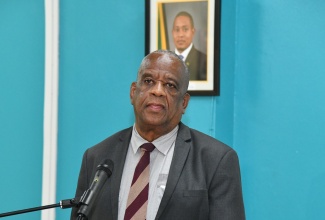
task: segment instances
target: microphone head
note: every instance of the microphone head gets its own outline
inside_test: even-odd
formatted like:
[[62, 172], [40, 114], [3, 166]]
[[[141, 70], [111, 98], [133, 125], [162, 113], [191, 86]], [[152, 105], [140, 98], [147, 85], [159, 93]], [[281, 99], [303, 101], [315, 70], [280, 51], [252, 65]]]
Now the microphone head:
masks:
[[106, 159], [102, 161], [101, 164], [100, 163], [97, 167], [97, 171], [99, 170], [103, 170], [107, 175], [107, 177], [110, 177], [112, 173], [114, 166], [113, 162], [111, 161], [113, 160], [107, 159]]

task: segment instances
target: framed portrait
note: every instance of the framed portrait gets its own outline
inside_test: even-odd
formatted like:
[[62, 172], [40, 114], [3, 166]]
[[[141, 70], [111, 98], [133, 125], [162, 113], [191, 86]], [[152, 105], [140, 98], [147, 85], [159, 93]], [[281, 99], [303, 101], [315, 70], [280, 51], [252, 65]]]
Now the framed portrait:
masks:
[[220, 0], [145, 0], [145, 54], [159, 49], [172, 50], [183, 59], [188, 68], [190, 76], [190, 81], [188, 90], [191, 95], [220, 95]]

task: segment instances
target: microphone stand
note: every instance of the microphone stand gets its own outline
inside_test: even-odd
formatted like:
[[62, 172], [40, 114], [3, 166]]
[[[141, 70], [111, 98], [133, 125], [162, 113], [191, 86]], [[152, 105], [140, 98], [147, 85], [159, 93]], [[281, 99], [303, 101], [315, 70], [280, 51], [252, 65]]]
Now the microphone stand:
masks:
[[79, 202], [76, 202], [75, 199], [67, 199], [65, 200], [61, 200], [60, 203], [49, 205], [37, 207], [25, 209], [0, 214], [0, 218], [14, 215], [26, 213], [36, 211], [53, 208], [59, 207], [62, 209], [74, 207], [79, 205]]
[[76, 202], [76, 198], [64, 200], [61, 200], [60, 203], [32, 208], [26, 209], [10, 212], [0, 214], [0, 218], [3, 217], [14, 215], [31, 212], [46, 209], [58, 207], [62, 209], [74, 207], [80, 207], [79, 211], [77, 212], [78, 216], [77, 215], [77, 220], [88, 220], [88, 215], [91, 207], [94, 202], [94, 200], [98, 195], [106, 180], [111, 176], [112, 172], [114, 166], [112, 161], [105, 159], [101, 164], [97, 166], [97, 170], [93, 181], [89, 189], [85, 191], [80, 200], [80, 201]]

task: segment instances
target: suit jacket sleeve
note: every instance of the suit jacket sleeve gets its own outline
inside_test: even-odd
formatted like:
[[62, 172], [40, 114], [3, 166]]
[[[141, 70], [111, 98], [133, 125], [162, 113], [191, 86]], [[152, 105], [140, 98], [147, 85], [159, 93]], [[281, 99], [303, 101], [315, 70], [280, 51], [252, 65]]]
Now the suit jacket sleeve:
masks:
[[219, 219], [236, 220], [240, 220], [245, 219], [245, 215], [242, 197], [241, 181], [239, 163], [237, 155], [235, 151], [230, 150], [222, 158], [213, 178], [211, 186], [209, 190], [209, 204], [210, 208], [209, 219]]

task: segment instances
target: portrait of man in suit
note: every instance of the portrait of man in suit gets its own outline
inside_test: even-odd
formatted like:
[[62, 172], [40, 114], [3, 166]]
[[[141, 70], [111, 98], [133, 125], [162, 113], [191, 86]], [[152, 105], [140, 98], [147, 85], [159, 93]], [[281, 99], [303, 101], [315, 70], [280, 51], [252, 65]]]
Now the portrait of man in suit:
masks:
[[194, 36], [196, 32], [191, 14], [185, 11], [181, 11], [176, 15], [173, 23], [172, 34], [173, 40], [175, 47], [175, 53], [181, 57], [188, 67], [190, 75], [190, 80], [207, 80], [207, 55], [195, 48], [193, 41]]

